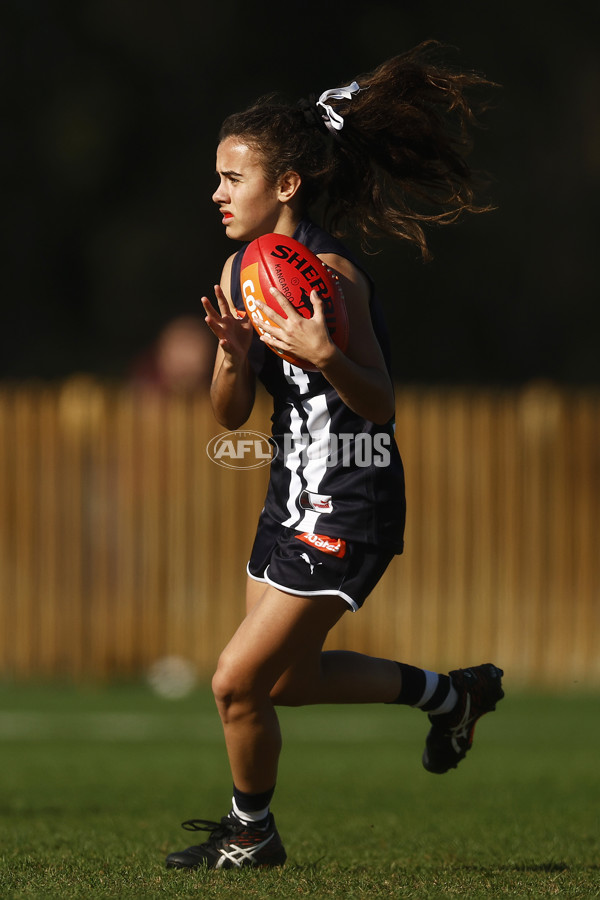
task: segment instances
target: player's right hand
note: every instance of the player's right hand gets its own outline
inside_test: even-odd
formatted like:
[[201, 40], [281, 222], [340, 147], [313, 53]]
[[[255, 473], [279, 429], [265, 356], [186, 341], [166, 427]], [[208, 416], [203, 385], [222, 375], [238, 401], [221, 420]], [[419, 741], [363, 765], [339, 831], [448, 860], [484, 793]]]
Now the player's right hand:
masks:
[[201, 301], [206, 313], [205, 322], [218, 339], [221, 350], [234, 363], [239, 363], [246, 359], [250, 346], [254, 330], [251, 322], [247, 314], [232, 310], [222, 289], [219, 285], [215, 285], [214, 290], [218, 305], [218, 313], [208, 297], [202, 297]]

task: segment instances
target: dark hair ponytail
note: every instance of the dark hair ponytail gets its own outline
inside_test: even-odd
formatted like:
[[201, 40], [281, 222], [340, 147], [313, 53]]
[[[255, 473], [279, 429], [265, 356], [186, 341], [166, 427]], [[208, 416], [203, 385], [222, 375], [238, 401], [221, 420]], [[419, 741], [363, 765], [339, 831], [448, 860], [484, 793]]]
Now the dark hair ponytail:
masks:
[[424, 226], [451, 224], [464, 213], [481, 213], [491, 207], [475, 202], [476, 177], [466, 162], [471, 146], [471, 132], [487, 103], [474, 98], [476, 91], [494, 86], [482, 74], [459, 71], [436, 59], [442, 45], [429, 40], [410, 51], [386, 61], [372, 72], [356, 77], [361, 90], [347, 100], [327, 101], [344, 119], [343, 129], [332, 134], [319, 121], [321, 110], [304, 101], [295, 107], [265, 97], [247, 111], [227, 118], [219, 138], [236, 134], [261, 154], [265, 175], [274, 181], [286, 171], [295, 170], [302, 176], [305, 203], [309, 205], [322, 196], [325, 224], [335, 235], [343, 235], [349, 223], [359, 231], [366, 246], [374, 236], [385, 234], [415, 243], [425, 258], [429, 256]]

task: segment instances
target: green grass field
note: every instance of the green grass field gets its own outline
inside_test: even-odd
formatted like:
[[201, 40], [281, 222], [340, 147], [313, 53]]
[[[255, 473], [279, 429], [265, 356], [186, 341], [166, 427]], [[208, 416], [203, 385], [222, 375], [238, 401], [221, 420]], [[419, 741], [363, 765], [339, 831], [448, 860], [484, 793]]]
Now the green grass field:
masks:
[[180, 821], [191, 817], [218, 818], [227, 812], [231, 786], [218, 719], [208, 691], [200, 690], [178, 702], [158, 698], [143, 685], [106, 688], [30, 687], [0, 685], [0, 758], [2, 777], [0, 808], [0, 898], [314, 898], [551, 897], [587, 898], [600, 896], [600, 701], [599, 695], [534, 696], [510, 691], [495, 713], [479, 722], [474, 749], [458, 770], [442, 777], [427, 774], [419, 763], [428, 722], [418, 711], [393, 706], [333, 707], [281, 710], [285, 747], [273, 810], [289, 856], [285, 868], [269, 871], [197, 872], [166, 871], [164, 854], [194, 842], [195, 836], [180, 829]]

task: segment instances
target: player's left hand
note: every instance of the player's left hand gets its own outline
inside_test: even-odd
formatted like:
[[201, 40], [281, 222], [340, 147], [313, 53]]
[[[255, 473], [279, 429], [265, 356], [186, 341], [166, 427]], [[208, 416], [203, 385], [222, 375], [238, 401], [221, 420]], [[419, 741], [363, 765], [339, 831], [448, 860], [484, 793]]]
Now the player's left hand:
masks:
[[272, 348], [300, 359], [304, 360], [321, 369], [337, 350], [331, 338], [326, 324], [322, 300], [316, 291], [312, 291], [310, 297], [313, 308], [312, 318], [304, 318], [281, 292], [275, 288], [270, 288], [271, 292], [287, 318], [280, 315], [262, 301], [256, 300], [256, 305], [271, 322], [261, 322], [261, 327], [265, 332], [260, 339]]

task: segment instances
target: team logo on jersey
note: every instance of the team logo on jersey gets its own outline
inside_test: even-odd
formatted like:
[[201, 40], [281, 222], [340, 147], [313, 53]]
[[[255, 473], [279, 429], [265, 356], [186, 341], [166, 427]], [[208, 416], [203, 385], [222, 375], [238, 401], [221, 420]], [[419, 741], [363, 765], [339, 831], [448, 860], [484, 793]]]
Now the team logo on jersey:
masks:
[[296, 538], [325, 553], [333, 555], [343, 559], [346, 551], [346, 541], [314, 533], [303, 533], [296, 535]]
[[308, 510], [314, 510], [320, 513], [330, 514], [333, 510], [332, 495], [323, 495], [303, 490], [300, 496], [300, 508]]

